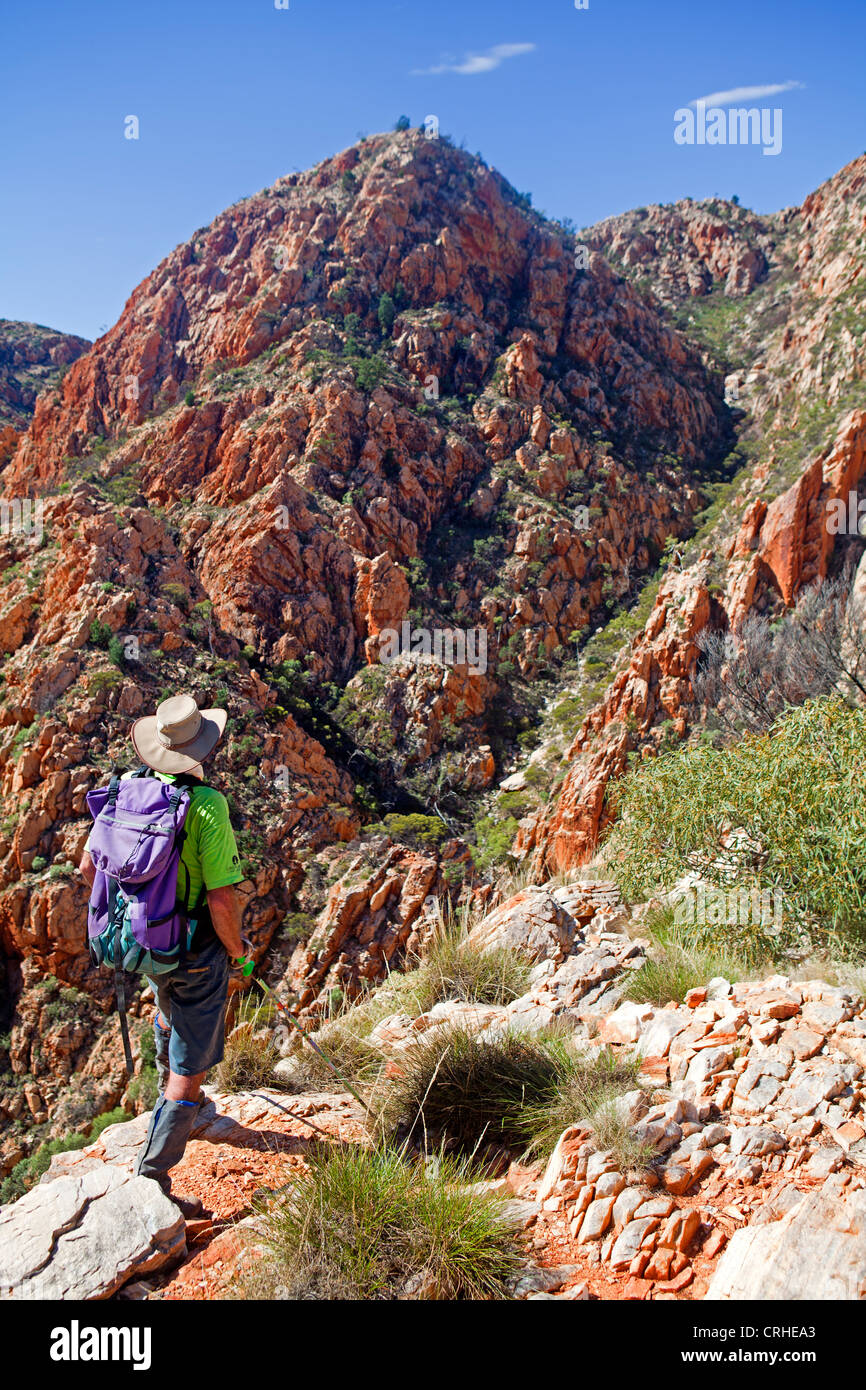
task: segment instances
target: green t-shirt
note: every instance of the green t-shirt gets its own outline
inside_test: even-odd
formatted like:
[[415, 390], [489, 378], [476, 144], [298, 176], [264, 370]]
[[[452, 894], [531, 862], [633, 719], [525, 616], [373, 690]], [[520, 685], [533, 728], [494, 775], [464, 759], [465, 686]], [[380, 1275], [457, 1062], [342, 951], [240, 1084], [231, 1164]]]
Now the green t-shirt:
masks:
[[[210, 890], [239, 883], [244, 879], [234, 833], [230, 822], [228, 804], [224, 795], [214, 788], [203, 785], [190, 787], [190, 804], [185, 823], [185, 833], [178, 872], [178, 901], [187, 901], [190, 910], [201, 905], [202, 889]], [[174, 784], [175, 777], [156, 773], [162, 781]], [[183, 899], [188, 888], [188, 897]]]

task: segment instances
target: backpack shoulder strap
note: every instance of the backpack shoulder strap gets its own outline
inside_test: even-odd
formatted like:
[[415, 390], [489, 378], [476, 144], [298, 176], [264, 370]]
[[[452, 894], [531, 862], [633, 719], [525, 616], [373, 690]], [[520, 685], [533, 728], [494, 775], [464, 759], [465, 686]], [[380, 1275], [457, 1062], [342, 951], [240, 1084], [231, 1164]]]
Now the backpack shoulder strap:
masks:
[[174, 786], [183, 787], [192, 790], [198, 787], [207, 787], [207, 784], [200, 779], [187, 774], [176, 774]]

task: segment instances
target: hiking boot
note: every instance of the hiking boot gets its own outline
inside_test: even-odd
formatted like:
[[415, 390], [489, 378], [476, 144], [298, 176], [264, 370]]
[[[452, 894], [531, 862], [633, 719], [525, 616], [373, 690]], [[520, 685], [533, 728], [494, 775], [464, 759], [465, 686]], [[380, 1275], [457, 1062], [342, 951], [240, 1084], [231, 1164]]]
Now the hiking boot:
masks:
[[205, 1212], [202, 1201], [196, 1197], [188, 1198], [182, 1197], [173, 1191], [167, 1174], [162, 1177], [156, 1179], [165, 1196], [177, 1206], [186, 1220], [191, 1221], [212, 1213]]
[[205, 1214], [202, 1201], [198, 1198], [184, 1198], [173, 1192], [169, 1186], [167, 1190], [163, 1189], [168, 1197], [180, 1210], [186, 1221], [194, 1220], [201, 1217]]

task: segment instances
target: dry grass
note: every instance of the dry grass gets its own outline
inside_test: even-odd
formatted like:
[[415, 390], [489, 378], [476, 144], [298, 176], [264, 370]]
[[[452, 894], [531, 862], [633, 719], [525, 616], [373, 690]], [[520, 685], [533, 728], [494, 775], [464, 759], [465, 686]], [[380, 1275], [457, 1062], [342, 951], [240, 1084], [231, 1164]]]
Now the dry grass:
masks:
[[276, 1021], [276, 1011], [271, 1004], [257, 1002], [251, 994], [241, 1001], [236, 1026], [226, 1040], [224, 1057], [216, 1071], [216, 1081], [220, 1090], [228, 1093], [253, 1090], [259, 1087], [287, 1090], [297, 1089], [294, 1084], [279, 1076], [274, 1069], [280, 1057], [273, 1026]]
[[643, 934], [649, 935], [654, 943], [651, 953], [641, 967], [633, 973], [623, 993], [623, 999], [660, 1006], [670, 1002], [682, 1003], [689, 989], [706, 985], [711, 978], [721, 976], [731, 981], [758, 977], [767, 968], [728, 949], [721, 943], [717, 946], [705, 941], [697, 941], [688, 930], [674, 921], [674, 908], [668, 907], [649, 913], [643, 924]]
[[563, 1129], [580, 1120], [589, 1121], [602, 1102], [633, 1088], [638, 1064], [619, 1060], [606, 1050], [583, 1053], [576, 1047], [571, 1035], [556, 1029], [535, 1036], [514, 1032], [483, 1042], [467, 1028], [452, 1027], [424, 1040], [401, 1057], [402, 1074], [390, 1081], [379, 1111], [384, 1133], [397, 1142], [410, 1141], [430, 1149], [448, 1141], [466, 1156], [484, 1152], [488, 1146], [501, 1146], [514, 1152], [549, 1153]]

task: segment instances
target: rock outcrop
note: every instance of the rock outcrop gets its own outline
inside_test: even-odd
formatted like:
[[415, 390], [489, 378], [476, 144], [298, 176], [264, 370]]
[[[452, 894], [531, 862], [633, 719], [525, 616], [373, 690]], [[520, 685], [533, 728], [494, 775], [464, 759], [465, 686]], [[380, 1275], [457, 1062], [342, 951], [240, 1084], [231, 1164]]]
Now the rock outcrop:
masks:
[[704, 297], [726, 295], [755, 306], [729, 322], [725, 353], [742, 364], [728, 379], [728, 396], [754, 461], [739, 469], [724, 508], [706, 522], [695, 545], [676, 550], [644, 628], [635, 633], [606, 694], [585, 719], [567, 754], [569, 765], [556, 803], [521, 826], [516, 848], [540, 866], [564, 868], [587, 861], [609, 821], [607, 786], [627, 769], [629, 753], [653, 754], [669, 727], [679, 738], [706, 713], [696, 703], [691, 681], [700, 655], [695, 639], [704, 628], [738, 630], [750, 614], [777, 615], [807, 588], [860, 558], [856, 529], [830, 525], [832, 503], [855, 504], [866, 473], [862, 395], [866, 352], [850, 328], [866, 284], [862, 259], [855, 250], [866, 213], [866, 159], [863, 155], [796, 208], [763, 220], [729, 207], [730, 224], [722, 230], [722, 205], [680, 203], [613, 218], [585, 234], [589, 246], [609, 251], [630, 278], [647, 282], [685, 328], [701, 334], [700, 304]]
[[33, 413], [37, 396], [42, 391], [58, 388], [66, 369], [91, 346], [86, 339], [34, 324], [0, 319], [0, 463], [5, 462], [3, 432], [10, 431], [5, 448], [17, 443], [13, 433], [26, 428]]
[[809, 1301], [861, 1300], [866, 1294], [866, 1193], [861, 1189], [848, 1195], [842, 1186], [828, 1181], [822, 1189], [799, 1200], [785, 1215], [770, 1224], [742, 1229], [733, 1235], [714, 1274], [705, 1298], [711, 1301], [752, 1300]]
[[127, 1281], [159, 1270], [183, 1257], [186, 1251], [184, 1220], [178, 1208], [151, 1179], [131, 1176], [114, 1166], [98, 1164], [79, 1174], [55, 1178], [50, 1184], [38, 1186], [14, 1204], [0, 1209], [0, 1298], [15, 1299], [91, 1300], [109, 1297]]

